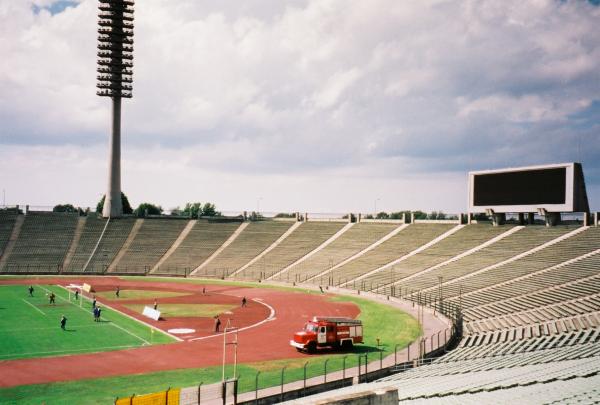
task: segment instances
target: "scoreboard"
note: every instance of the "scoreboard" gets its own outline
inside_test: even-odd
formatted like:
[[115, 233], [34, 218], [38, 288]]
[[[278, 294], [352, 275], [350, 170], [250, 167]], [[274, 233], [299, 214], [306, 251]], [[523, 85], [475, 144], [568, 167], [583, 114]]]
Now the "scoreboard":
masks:
[[469, 212], [484, 212], [488, 209], [498, 213], [516, 213], [535, 212], [541, 209], [551, 212], [588, 212], [589, 208], [581, 164], [577, 163], [559, 164], [470, 172], [469, 177]]

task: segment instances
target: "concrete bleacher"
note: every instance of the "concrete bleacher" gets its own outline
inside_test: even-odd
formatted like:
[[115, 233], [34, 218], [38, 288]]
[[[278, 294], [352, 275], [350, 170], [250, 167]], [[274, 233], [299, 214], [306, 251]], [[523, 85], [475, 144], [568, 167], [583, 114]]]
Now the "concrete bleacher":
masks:
[[100, 218], [98, 216], [91, 214], [85, 220], [85, 224], [81, 234], [74, 253], [69, 264], [64, 270], [68, 272], [79, 272], [83, 271], [85, 266], [97, 243], [101, 235], [106, 223], [106, 219]]
[[16, 220], [17, 214], [16, 210], [10, 210], [0, 209], [0, 256], [2, 256], [10, 237]]
[[389, 239], [355, 259], [337, 268], [327, 274], [328, 277], [332, 277], [336, 284], [350, 282], [356, 278], [391, 262], [405, 255], [436, 238], [452, 228], [455, 225], [443, 224], [412, 224], [407, 227]]
[[402, 279], [444, 262], [460, 254], [476, 247], [488, 241], [512, 228], [511, 226], [499, 226], [495, 227], [488, 224], [473, 224], [475, 225], [463, 226], [461, 229], [430, 247], [385, 270], [369, 276], [365, 279], [376, 284], [388, 284], [392, 282], [397, 282], [402, 283]]
[[181, 219], [159, 218], [148, 218], [143, 220], [139, 229], [131, 242], [126, 248], [118, 260], [111, 264], [109, 271], [132, 273], [144, 273], [149, 272], [175, 241], [184, 228], [187, 224], [188, 220]]
[[25, 216], [19, 235], [11, 252], [5, 259], [3, 267], [0, 271], [19, 272], [61, 272], [64, 258], [73, 238], [78, 216], [74, 214], [42, 212], [30, 212]]
[[[600, 246], [600, 233], [597, 228], [579, 228], [581, 232], [546, 247], [540, 250], [510, 262], [473, 275], [464, 279], [459, 283], [444, 286], [444, 297], [458, 296], [461, 289], [463, 294], [514, 279], [552, 266], [587, 253]], [[561, 229], [547, 229], [547, 233], [551, 234]], [[563, 226], [563, 230], [573, 230], [573, 227]]]
[[238, 235], [236, 239], [221, 252], [206, 266], [202, 267], [196, 275], [231, 274], [246, 264], [266, 249], [285, 233], [294, 223], [290, 221], [255, 221], [249, 223], [247, 227]]
[[269, 276], [278, 272], [318, 247], [346, 225], [346, 223], [340, 222], [325, 222], [313, 221], [303, 223], [278, 245], [254, 263], [243, 270], [238, 276], [243, 277], [256, 278], [260, 274]]
[[295, 281], [303, 281], [310, 277], [321, 273], [347, 259], [376, 242], [399, 226], [398, 224], [357, 223], [321, 250], [312, 256], [286, 270], [287, 274], [278, 276]]
[[[435, 290], [439, 282], [439, 276], [443, 277], [443, 283], [466, 276], [477, 271], [496, 264], [541, 245], [573, 230], [573, 227], [563, 226], [549, 228], [542, 226], [529, 226], [520, 228], [515, 232], [504, 238], [471, 254], [421, 275], [411, 278], [409, 282], [399, 284], [403, 287], [416, 291], [428, 289], [433, 289], [432, 294], [436, 294]], [[458, 295], [465, 283], [457, 283], [452, 290]], [[450, 287], [444, 286], [444, 296], [447, 296], [447, 291]]]
[[240, 226], [240, 222], [217, 222], [200, 219], [194, 223], [192, 228], [183, 240], [171, 255], [155, 269], [155, 272], [162, 273], [181, 273], [181, 270], [189, 272], [199, 266], [219, 248], [233, 233]]

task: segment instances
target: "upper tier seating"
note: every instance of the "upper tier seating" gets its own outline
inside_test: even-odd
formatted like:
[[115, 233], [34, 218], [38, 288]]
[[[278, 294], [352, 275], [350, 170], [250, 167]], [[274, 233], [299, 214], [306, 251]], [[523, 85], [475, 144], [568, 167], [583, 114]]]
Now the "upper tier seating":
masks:
[[272, 250], [240, 273], [240, 277], [244, 277], [257, 278], [260, 273], [271, 275], [281, 270], [294, 262], [318, 247], [346, 225], [346, 223], [336, 222], [325, 222], [309, 221], [302, 224], [297, 228], [286, 238]]
[[122, 272], [141, 273], [150, 271], [158, 261], [172, 245], [187, 224], [188, 220], [155, 218], [144, 219], [135, 237], [118, 262], [113, 263], [115, 272]]
[[[437, 286], [439, 282], [438, 276], [442, 276], [444, 283], [506, 260], [543, 244], [574, 229], [573, 227], [563, 226], [548, 228], [541, 226], [527, 226], [496, 242], [480, 250], [428, 272], [410, 279], [407, 283], [399, 283], [403, 287], [409, 288], [416, 291]], [[449, 287], [444, 286], [444, 297], [448, 296], [447, 290]], [[456, 287], [463, 283], [457, 283]]]
[[326, 276], [333, 277], [335, 284], [350, 281], [370, 271], [374, 270], [391, 262], [405, 255], [436, 238], [451, 229], [455, 225], [439, 224], [411, 224], [400, 232], [376, 247], [353, 260], [333, 270]]
[[285, 272], [290, 274], [281, 274], [276, 278], [284, 278], [296, 281], [301, 281], [306, 279], [311, 276], [319, 274], [347, 259], [381, 239], [399, 226], [399, 225], [384, 223], [380, 224], [374, 223], [357, 223], [324, 248], [305, 260], [291, 267]]
[[257, 221], [249, 223], [245, 229], [241, 232], [233, 242], [222, 251], [209, 263], [198, 272], [197, 275], [231, 274], [246, 264], [266, 249], [287, 231], [294, 223], [290, 221]]
[[11, 235], [15, 222], [17, 215], [16, 210], [10, 210], [0, 209], [0, 256], [2, 256]]
[[375, 284], [386, 284], [397, 281], [401, 283], [403, 278], [407, 277], [434, 266], [460, 254], [476, 247], [488, 241], [512, 228], [511, 226], [500, 226], [496, 227], [485, 224], [475, 224], [464, 227], [430, 247], [414, 255], [384, 271], [375, 273], [365, 279], [371, 281]]
[[86, 221], [81, 234], [78, 244], [69, 264], [65, 271], [74, 272], [80, 272], [84, 270], [84, 268], [98, 241], [106, 223], [106, 219], [100, 218], [95, 215], [91, 214], [84, 220]]
[[187, 270], [188, 273], [200, 265], [224, 243], [233, 233], [240, 226], [240, 222], [214, 222], [203, 219], [196, 221], [192, 228], [185, 238], [172, 254], [160, 265], [156, 272], [161, 273], [181, 273], [182, 270]]
[[19, 236], [1, 271], [38, 272], [60, 272], [64, 258], [73, 238], [78, 216], [74, 214], [41, 212], [30, 212], [25, 217]]

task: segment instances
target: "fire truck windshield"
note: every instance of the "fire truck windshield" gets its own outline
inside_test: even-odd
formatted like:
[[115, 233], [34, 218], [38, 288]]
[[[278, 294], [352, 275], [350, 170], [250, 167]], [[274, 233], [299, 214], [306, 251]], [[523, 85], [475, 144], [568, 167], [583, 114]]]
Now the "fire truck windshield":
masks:
[[313, 324], [307, 323], [305, 326], [305, 330], [311, 332], [317, 332], [318, 328], [317, 326]]

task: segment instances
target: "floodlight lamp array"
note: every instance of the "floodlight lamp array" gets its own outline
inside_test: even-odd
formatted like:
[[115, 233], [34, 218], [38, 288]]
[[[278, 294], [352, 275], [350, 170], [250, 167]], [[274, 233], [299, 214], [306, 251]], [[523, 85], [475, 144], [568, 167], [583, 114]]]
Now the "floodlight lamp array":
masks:
[[97, 95], [102, 96], [122, 98], [132, 98], [133, 66], [133, 26], [134, 0], [99, 0], [98, 44]]

